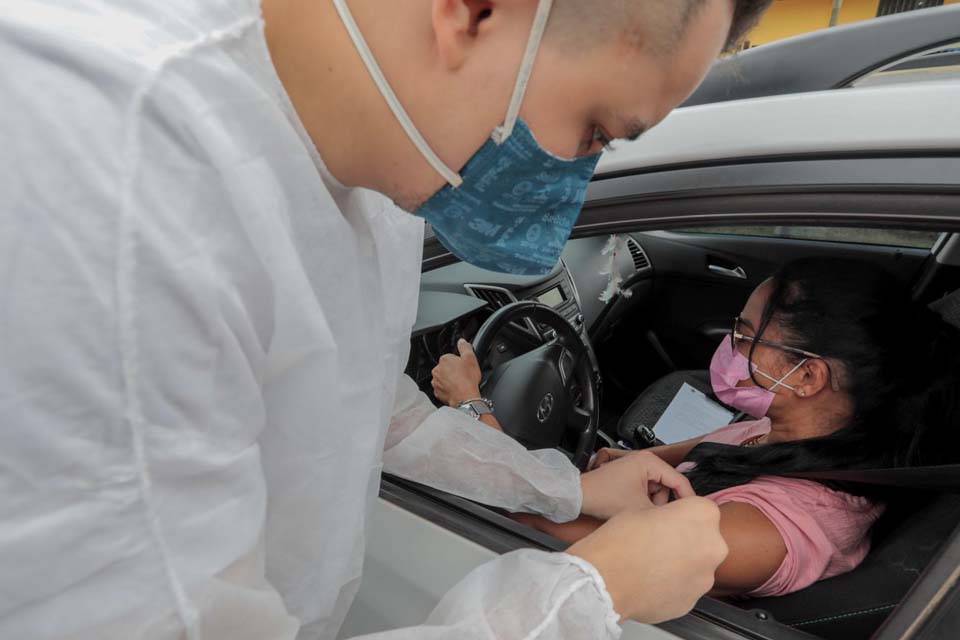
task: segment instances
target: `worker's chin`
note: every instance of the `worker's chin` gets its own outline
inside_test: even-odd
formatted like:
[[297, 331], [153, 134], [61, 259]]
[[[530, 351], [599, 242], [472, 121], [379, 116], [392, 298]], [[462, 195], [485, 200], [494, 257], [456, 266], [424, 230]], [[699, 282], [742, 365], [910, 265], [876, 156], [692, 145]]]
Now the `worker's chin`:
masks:
[[407, 212], [414, 213], [429, 199], [429, 196], [425, 196], [421, 194], [405, 193], [395, 194], [392, 199], [395, 205]]

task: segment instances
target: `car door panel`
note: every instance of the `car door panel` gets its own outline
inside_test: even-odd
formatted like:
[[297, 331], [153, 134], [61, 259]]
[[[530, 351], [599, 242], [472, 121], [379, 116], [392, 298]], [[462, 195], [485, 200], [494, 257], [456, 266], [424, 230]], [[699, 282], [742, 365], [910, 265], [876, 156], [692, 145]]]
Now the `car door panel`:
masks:
[[[366, 546], [364, 574], [359, 593], [337, 638], [348, 638], [358, 635], [421, 624], [444, 595], [474, 568], [497, 557], [497, 553], [381, 498], [376, 504]], [[631, 622], [624, 625], [622, 640], [679, 640], [678, 636], [656, 627]]]

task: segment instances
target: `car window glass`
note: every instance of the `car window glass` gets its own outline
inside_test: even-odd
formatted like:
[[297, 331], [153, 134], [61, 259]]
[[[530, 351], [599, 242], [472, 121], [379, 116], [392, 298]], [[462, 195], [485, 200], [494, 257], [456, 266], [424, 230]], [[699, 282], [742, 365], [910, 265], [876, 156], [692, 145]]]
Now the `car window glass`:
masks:
[[721, 234], [835, 242], [877, 245], [909, 248], [932, 249], [941, 235], [937, 232], [896, 229], [829, 227], [772, 225], [741, 226], [721, 226], [686, 228], [678, 231], [685, 233]]
[[868, 87], [897, 84], [960, 79], [960, 40], [906, 57], [861, 77], [851, 83], [852, 87]]

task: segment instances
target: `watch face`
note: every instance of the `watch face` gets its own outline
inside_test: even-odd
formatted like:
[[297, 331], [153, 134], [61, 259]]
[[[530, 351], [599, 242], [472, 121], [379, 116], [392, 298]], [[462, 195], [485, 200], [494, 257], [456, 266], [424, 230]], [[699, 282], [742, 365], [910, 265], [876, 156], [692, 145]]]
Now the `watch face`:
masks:
[[476, 399], [474, 400], [466, 401], [457, 406], [458, 409], [477, 419], [484, 415], [488, 415], [493, 414], [493, 407], [492, 402], [484, 399]]
[[469, 403], [458, 406], [457, 408], [464, 413], [474, 418], [479, 418], [480, 414], [479, 413], [472, 403]]

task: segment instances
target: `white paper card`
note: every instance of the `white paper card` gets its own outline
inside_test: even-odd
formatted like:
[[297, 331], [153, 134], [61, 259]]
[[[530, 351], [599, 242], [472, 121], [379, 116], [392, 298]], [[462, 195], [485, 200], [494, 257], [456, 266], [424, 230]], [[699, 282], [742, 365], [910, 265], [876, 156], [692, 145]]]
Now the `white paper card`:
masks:
[[657, 437], [668, 445], [704, 435], [728, 424], [733, 417], [733, 413], [687, 383], [684, 383], [659, 419], [654, 428]]

